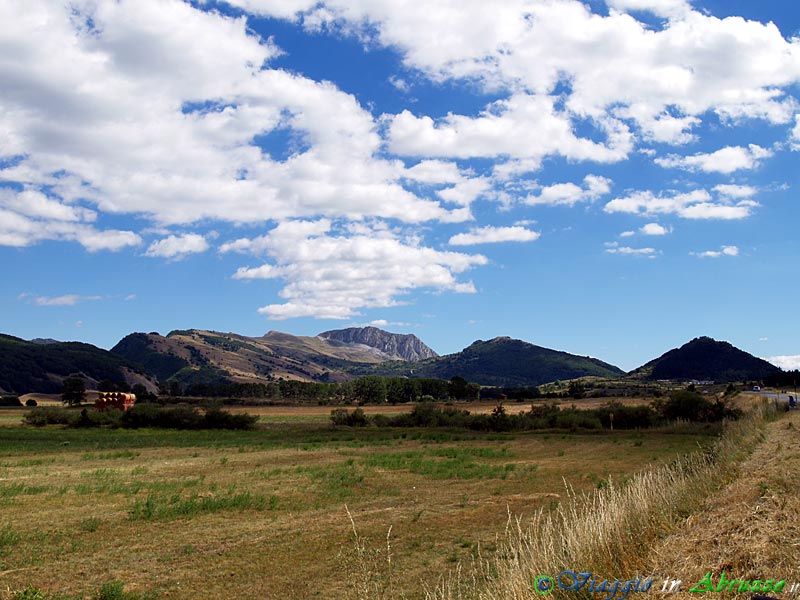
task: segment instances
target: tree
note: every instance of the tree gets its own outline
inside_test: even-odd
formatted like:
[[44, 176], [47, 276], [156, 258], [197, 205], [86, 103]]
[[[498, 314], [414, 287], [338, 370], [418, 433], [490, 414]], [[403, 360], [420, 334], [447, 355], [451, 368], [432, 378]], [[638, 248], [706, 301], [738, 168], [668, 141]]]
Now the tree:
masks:
[[451, 398], [456, 399], [464, 399], [467, 395], [467, 380], [460, 376], [456, 375], [451, 378], [448, 385], [448, 393]]
[[157, 400], [157, 395], [150, 393], [144, 385], [140, 383], [137, 383], [132, 386], [132, 393], [136, 395], [136, 402], [148, 402]]
[[569, 383], [568, 392], [569, 396], [575, 399], [579, 399], [584, 398], [585, 394], [585, 386], [583, 382], [574, 380]]
[[466, 399], [470, 401], [480, 401], [481, 385], [474, 383], [468, 383], [466, 387]]
[[364, 376], [354, 381], [354, 392], [356, 397], [360, 403], [369, 404], [386, 403], [387, 395], [386, 379], [376, 376]]
[[62, 393], [61, 398], [64, 403], [71, 406], [76, 405], [80, 405], [86, 396], [86, 391], [84, 379], [77, 377], [67, 377], [62, 382]]
[[395, 377], [386, 380], [387, 396], [388, 402], [393, 404], [414, 402], [418, 394], [419, 385], [417, 381], [405, 378]]

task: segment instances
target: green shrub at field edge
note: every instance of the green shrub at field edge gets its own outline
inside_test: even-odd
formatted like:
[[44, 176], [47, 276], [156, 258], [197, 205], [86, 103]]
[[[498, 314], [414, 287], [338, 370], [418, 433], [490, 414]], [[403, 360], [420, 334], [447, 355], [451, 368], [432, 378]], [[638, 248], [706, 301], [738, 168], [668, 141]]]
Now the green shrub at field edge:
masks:
[[93, 409], [84, 409], [79, 412], [59, 407], [43, 407], [30, 411], [25, 417], [25, 422], [32, 426], [61, 425], [79, 428], [83, 427], [136, 428], [148, 427], [172, 429], [226, 429], [235, 430], [252, 429], [258, 420], [257, 416], [246, 414], [233, 414], [214, 406], [203, 411], [195, 407], [181, 405], [169, 407], [146, 403], [136, 405], [124, 412], [115, 410], [101, 411]]

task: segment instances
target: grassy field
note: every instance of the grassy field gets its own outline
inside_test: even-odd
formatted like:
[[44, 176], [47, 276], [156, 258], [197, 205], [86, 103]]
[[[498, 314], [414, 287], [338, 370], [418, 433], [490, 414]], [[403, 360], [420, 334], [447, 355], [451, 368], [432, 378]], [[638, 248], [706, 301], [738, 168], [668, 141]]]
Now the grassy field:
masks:
[[398, 575], [386, 584], [410, 598], [424, 597], [423, 581], [431, 585], [457, 565], [494, 552], [510, 513], [527, 517], [542, 507], [553, 508], [564, 498], [565, 483], [580, 491], [604, 486], [609, 477], [618, 482], [651, 465], [665, 463], [710, 442], [709, 435], [660, 431], [582, 434], [536, 433], [497, 435], [456, 430], [332, 429], [325, 421], [329, 410], [288, 414], [277, 406], [273, 412], [261, 409], [261, 429], [249, 432], [223, 432], [29, 429], [19, 426], [22, 410], [0, 411], [0, 593], [32, 584], [47, 590], [87, 596], [105, 581], [123, 580], [130, 591], [155, 591], [159, 598], [345, 598], [364, 569], [353, 566], [356, 555], [350, 514], [369, 547], [382, 549], [377, 558]]

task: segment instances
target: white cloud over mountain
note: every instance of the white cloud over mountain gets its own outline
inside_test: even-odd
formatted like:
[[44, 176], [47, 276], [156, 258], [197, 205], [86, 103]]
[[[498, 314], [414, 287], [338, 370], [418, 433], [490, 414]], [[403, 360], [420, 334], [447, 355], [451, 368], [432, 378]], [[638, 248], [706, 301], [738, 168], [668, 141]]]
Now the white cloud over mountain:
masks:
[[421, 246], [413, 236], [401, 237], [385, 229], [365, 230], [349, 235], [333, 232], [333, 222], [324, 219], [317, 221], [295, 221], [282, 223], [265, 236], [256, 240], [240, 239], [222, 249], [254, 250], [267, 255], [274, 261], [255, 267], [241, 267], [232, 277], [243, 280], [282, 279], [286, 284], [279, 294], [287, 302], [263, 306], [259, 311], [274, 320], [306, 316], [334, 319], [344, 319], [359, 315], [361, 309], [390, 307], [402, 302], [401, 298], [410, 291], [419, 288], [471, 294], [476, 291], [471, 281], [459, 281], [456, 276], [475, 266], [488, 264], [485, 256], [439, 251]]
[[[753, 118], [787, 130], [782, 140], [800, 146], [798, 101], [789, 94], [800, 80], [800, 40], [784, 38], [776, 25], [708, 15], [682, 0], [608, 0], [609, 15], [598, 14], [578, 0], [433, 0], [422, 10], [410, 9], [407, 0], [227, 0], [228, 5], [250, 13], [286, 20], [317, 34], [357, 38], [368, 51], [378, 46], [396, 52], [404, 70], [428, 81], [471, 86], [486, 99], [476, 111], [454, 106], [432, 115], [411, 105], [383, 115], [335, 83], [273, 66], [283, 52], [279, 41], [256, 33], [245, 14], [236, 17], [178, 0], [45, 0], [0, 4], [0, 72], [0, 245], [23, 247], [50, 240], [77, 242], [90, 252], [145, 246], [144, 256], [175, 259], [209, 250], [200, 226], [246, 224], [261, 231], [220, 245], [220, 253], [239, 252], [267, 257], [272, 262], [235, 272], [238, 279], [278, 278], [284, 303], [270, 303], [260, 310], [271, 319], [304, 316], [347, 318], [368, 307], [392, 307], [415, 290], [474, 292], [474, 285], [458, 277], [470, 268], [490, 262], [483, 255], [442, 251], [411, 227], [479, 221], [465, 233], [449, 236], [450, 245], [536, 240], [538, 231], [491, 222], [473, 206], [484, 199], [525, 208], [585, 206], [611, 193], [612, 178], [600, 169], [625, 162], [639, 150], [657, 153], [655, 165], [709, 176], [748, 172], [767, 162], [779, 150], [757, 144], [725, 146], [712, 152], [691, 152], [705, 124], [728, 128]], [[605, 215], [675, 216], [698, 220], [746, 219], [757, 207], [755, 185], [727, 181], [682, 189], [626, 189], [604, 205]], [[543, 185], [525, 178], [555, 159], [588, 166], [575, 180]], [[641, 10], [665, 20], [657, 29], [636, 19]], [[654, 254], [655, 249], [611, 248], [618, 254]], [[657, 235], [653, 223], [641, 233]], [[164, 231], [153, 240], [152, 225]], [[116, 220], [128, 216], [124, 230]]]

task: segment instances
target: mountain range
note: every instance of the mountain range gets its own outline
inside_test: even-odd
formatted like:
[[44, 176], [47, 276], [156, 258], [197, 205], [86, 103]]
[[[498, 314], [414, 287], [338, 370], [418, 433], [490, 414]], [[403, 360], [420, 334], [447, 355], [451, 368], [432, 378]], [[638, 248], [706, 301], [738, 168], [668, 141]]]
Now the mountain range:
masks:
[[449, 379], [457, 375], [481, 385], [511, 387], [534, 386], [553, 381], [586, 377], [650, 379], [734, 381], [758, 380], [781, 370], [726, 343], [700, 337], [651, 361], [628, 374], [617, 367], [597, 359], [545, 348], [517, 339], [498, 337], [487, 341], [479, 340], [459, 352], [440, 357], [415, 335], [394, 334], [371, 326], [328, 331], [315, 336], [296, 336], [275, 331], [257, 337], [195, 329], [173, 331], [164, 336], [155, 332], [129, 334], [109, 351], [78, 342], [59, 342], [49, 339], [28, 341], [0, 334], [0, 391], [5, 393], [58, 392], [62, 378], [73, 375], [85, 378], [90, 389], [103, 379], [131, 384], [139, 383], [154, 391], [160, 383], [175, 382], [183, 386], [197, 384], [260, 383], [285, 379], [322, 382], [340, 382], [367, 375]]

